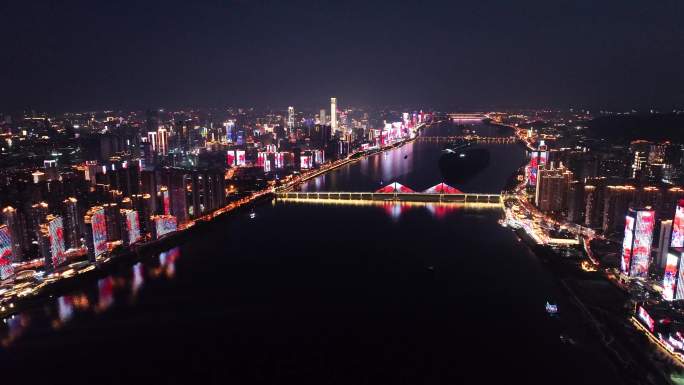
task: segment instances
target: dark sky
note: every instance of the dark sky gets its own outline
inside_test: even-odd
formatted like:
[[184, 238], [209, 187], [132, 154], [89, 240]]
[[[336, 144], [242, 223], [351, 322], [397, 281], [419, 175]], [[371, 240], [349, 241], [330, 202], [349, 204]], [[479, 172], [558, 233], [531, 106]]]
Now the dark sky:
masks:
[[324, 106], [330, 96], [337, 96], [340, 105], [356, 104], [448, 108], [604, 106], [614, 108], [684, 106], [684, 2], [680, 0], [662, 1], [557, 0], [391, 1], [322, 0], [314, 1], [243, 0], [239, 1], [84, 1], [0, 0], [0, 41], [3, 54], [0, 58], [0, 112], [28, 107], [47, 111], [123, 108], [214, 106], [228, 105], [315, 108]]

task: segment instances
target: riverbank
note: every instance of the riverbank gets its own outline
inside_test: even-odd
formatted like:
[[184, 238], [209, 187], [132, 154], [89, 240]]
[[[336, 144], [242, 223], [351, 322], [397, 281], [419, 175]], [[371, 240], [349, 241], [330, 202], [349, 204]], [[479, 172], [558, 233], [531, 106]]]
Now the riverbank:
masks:
[[[660, 359], [653, 360], [647, 346], [634, 334], [637, 330], [628, 320], [633, 317], [628, 306], [630, 296], [625, 291], [615, 286], [598, 268], [586, 269], [582, 265], [583, 260], [594, 266], [589, 255], [583, 252], [581, 246], [569, 247], [554, 247], [540, 243], [540, 239], [535, 239], [522, 228], [517, 228], [516, 232], [541, 261], [545, 263], [556, 279], [559, 288], [564, 294], [563, 302], [572, 308], [575, 315], [575, 322], [568, 324], [577, 335], [584, 335], [583, 342], [595, 349], [602, 349], [611, 358], [616, 376], [624, 383], [669, 384], [668, 374], [674, 367]], [[536, 222], [545, 217], [524, 201], [525, 183], [524, 179], [511, 197], [516, 200], [520, 207], [529, 209]]]
[[132, 265], [144, 259], [149, 258], [186, 242], [191, 237], [196, 237], [207, 231], [208, 227], [227, 220], [235, 216], [246, 212], [261, 204], [272, 200], [274, 194], [270, 193], [261, 195], [245, 204], [216, 216], [212, 220], [197, 222], [192, 226], [169, 234], [157, 240], [139, 244], [135, 244], [130, 247], [114, 249], [110, 254], [93, 262], [82, 261], [73, 263], [61, 269], [58, 277], [49, 277], [32, 287], [21, 287], [19, 294], [14, 300], [5, 300], [0, 305], [0, 317], [7, 317], [42, 303], [52, 297], [56, 297], [77, 289], [87, 284], [98, 280], [108, 275], [121, 266]]

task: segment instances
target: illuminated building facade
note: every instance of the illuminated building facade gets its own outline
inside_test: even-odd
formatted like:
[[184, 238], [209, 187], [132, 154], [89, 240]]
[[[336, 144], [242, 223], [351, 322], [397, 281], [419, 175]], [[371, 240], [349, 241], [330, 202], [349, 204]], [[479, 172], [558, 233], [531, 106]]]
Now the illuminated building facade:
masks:
[[288, 132], [291, 136], [294, 132], [295, 124], [295, 116], [294, 107], [290, 106], [288, 109], [287, 122]]
[[158, 239], [164, 236], [177, 230], [177, 221], [175, 217], [170, 215], [159, 215], [157, 216], [153, 216], [152, 220], [154, 224], [153, 231], [153, 235], [154, 239]]
[[88, 250], [89, 261], [95, 261], [97, 257], [101, 255], [107, 251], [107, 227], [104, 208], [100, 206], [94, 206], [89, 209], [84, 217], [84, 221], [86, 229], [86, 243]]
[[665, 263], [663, 282], [663, 299], [668, 301], [684, 299], [684, 248], [678, 247], [672, 247], [667, 254], [666, 265]]
[[122, 229], [123, 238], [122, 238], [124, 245], [128, 246], [137, 242], [141, 239], [141, 235], [139, 219], [137, 211], [129, 209], [120, 210], [124, 225]]
[[672, 220], [664, 220], [660, 222], [660, 227], [657, 246], [657, 252], [655, 260], [658, 267], [664, 269], [665, 267], [669, 250], [672, 231]]
[[540, 211], [545, 212], [559, 212], [565, 209], [567, 200], [568, 187], [572, 178], [572, 173], [562, 166], [554, 169], [552, 164], [549, 169], [539, 169], [535, 198], [535, 202]]
[[65, 262], [65, 250], [63, 220], [61, 216], [47, 215], [45, 223], [41, 224], [40, 229], [40, 237], [39, 244], [42, 244], [43, 257], [45, 261], [45, 265], [53, 269]]
[[7, 206], [2, 210], [3, 218], [3, 222], [8, 228], [12, 242], [12, 254], [13, 262], [18, 262], [23, 260], [25, 247], [23, 242], [24, 236], [23, 227], [17, 210], [11, 206]]
[[338, 129], [337, 118], [337, 101], [335, 97], [332, 97], [330, 101], [331, 102], [331, 106], [330, 123], [332, 135], [335, 135]]
[[70, 197], [63, 201], [65, 222], [65, 241], [68, 249], [75, 249], [80, 247], [80, 217], [78, 207], [78, 202], [76, 198]]
[[10, 230], [7, 225], [0, 225], [0, 279], [4, 280], [10, 277], [14, 272], [12, 262], [14, 259], [12, 255], [13, 243]]
[[670, 246], [673, 247], [680, 248], [684, 247], [684, 200], [679, 200], [676, 206], [674, 217], [672, 221], [671, 240]]
[[625, 232], [623, 240], [621, 263], [621, 272], [629, 277], [638, 278], [646, 278], [648, 274], [651, 257], [651, 248], [655, 218], [654, 211], [649, 209], [630, 209], [625, 219]]

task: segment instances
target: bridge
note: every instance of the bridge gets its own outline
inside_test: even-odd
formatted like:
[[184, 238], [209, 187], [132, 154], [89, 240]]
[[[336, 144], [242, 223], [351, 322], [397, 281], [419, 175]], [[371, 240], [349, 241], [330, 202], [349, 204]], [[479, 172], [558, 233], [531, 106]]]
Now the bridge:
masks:
[[497, 205], [501, 206], [503, 201], [501, 194], [466, 193], [444, 183], [440, 183], [422, 192], [417, 192], [397, 182], [393, 182], [385, 186], [374, 192], [303, 192], [281, 191], [276, 193], [277, 198], [284, 199], [315, 201], [347, 201], [358, 202], [363, 201], [388, 202], [421, 202], [428, 203], [432, 202], [443, 203], [467, 203]]
[[501, 206], [503, 201], [502, 196], [498, 194], [460, 193], [453, 194], [425, 193], [395, 192], [389, 193], [367, 192], [276, 192], [277, 199], [287, 200], [306, 201], [334, 201], [338, 203], [341, 201], [349, 201], [350, 203], [363, 201], [384, 202], [412, 202], [435, 203], [448, 203], [481, 204], [495, 206]]
[[450, 113], [448, 115], [451, 120], [458, 121], [481, 121], [488, 118], [488, 116], [484, 114], [476, 113]]
[[503, 144], [510, 144], [514, 143], [518, 140], [516, 136], [490, 136], [468, 135], [463, 135], [459, 136], [420, 136], [416, 139], [423, 142], [429, 142], [440, 143], [444, 142], [447, 143], [460, 141], [464, 141], [480, 143]]

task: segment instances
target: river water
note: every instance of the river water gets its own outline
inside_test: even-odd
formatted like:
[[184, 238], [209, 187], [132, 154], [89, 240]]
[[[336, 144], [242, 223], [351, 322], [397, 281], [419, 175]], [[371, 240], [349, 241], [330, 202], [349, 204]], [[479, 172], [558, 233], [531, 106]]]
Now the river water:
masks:
[[[169, 251], [126, 267], [90, 286], [9, 318], [0, 327], [0, 362], [9, 379], [21, 374], [24, 382], [89, 383], [337, 383], [341, 384], [554, 383], [569, 384], [616, 383], [609, 362], [587, 342], [590, 338], [567, 325], [573, 314], [563, 314], [563, 299], [551, 274], [510, 230], [499, 226], [500, 209], [474, 206], [326, 204], [275, 202], [257, 208], [254, 220], [244, 214], [215, 224], [203, 235]], [[442, 145], [414, 142], [389, 152], [375, 155], [305, 183], [303, 191], [371, 191], [394, 180], [420, 191], [442, 181], [437, 164]], [[524, 149], [516, 145], [490, 145], [491, 165], [458, 188], [468, 192], [501, 192], [509, 175], [525, 161]], [[560, 302], [561, 318], [550, 318], [543, 308], [548, 299]], [[442, 135], [460, 129], [449, 123], [427, 129], [426, 135]], [[560, 333], [575, 333], [576, 345], [561, 343]], [[482, 134], [495, 128], [476, 127]]]

